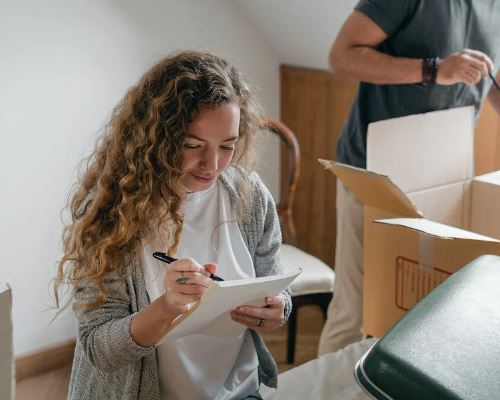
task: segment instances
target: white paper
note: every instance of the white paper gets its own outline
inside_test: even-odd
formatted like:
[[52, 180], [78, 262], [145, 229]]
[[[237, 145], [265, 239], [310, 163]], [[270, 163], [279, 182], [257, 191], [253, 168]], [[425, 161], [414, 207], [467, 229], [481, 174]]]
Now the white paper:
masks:
[[11, 315], [12, 305], [12, 299], [11, 290], [6, 283], [0, 283], [0, 399], [14, 399], [15, 386], [14, 375], [13, 339], [12, 334], [12, 319]]
[[292, 272], [282, 275], [218, 282], [214, 282], [200, 300], [198, 307], [186, 317], [165, 336], [160, 343], [168, 340], [175, 339], [193, 334], [203, 334], [211, 336], [237, 337], [245, 331], [246, 327], [231, 320], [230, 311], [238, 306], [246, 304], [257, 305], [264, 305], [264, 297], [277, 295], [287, 288], [290, 284], [300, 273], [301, 268]]

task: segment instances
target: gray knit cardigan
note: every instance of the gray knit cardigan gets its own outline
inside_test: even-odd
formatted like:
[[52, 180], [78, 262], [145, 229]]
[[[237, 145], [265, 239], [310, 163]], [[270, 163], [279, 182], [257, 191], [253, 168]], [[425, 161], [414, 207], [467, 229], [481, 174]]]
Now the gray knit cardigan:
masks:
[[[104, 282], [109, 291], [106, 303], [98, 309], [75, 312], [78, 319], [78, 332], [68, 396], [69, 399], [101, 399], [114, 400], [137, 399], [160, 400], [158, 371], [155, 346], [143, 347], [134, 342], [130, 333], [130, 322], [135, 313], [150, 304], [141, 265], [135, 267], [129, 266], [126, 280], [120, 279], [116, 273], [112, 273], [105, 277]], [[256, 276], [276, 275], [282, 272], [279, 249], [281, 242], [281, 235], [275, 205], [270, 193], [256, 174], [251, 174], [250, 179], [253, 188], [251, 212], [240, 221], [239, 226], [244, 240], [253, 259]], [[271, 387], [277, 387], [277, 366], [259, 333], [251, 331], [259, 362], [258, 373], [260, 382]], [[238, 181], [236, 169], [227, 169], [219, 178], [227, 190], [233, 205], [237, 204], [238, 194]], [[87, 283], [76, 288], [74, 307], [88, 302], [95, 297], [98, 292], [94, 285]], [[291, 300], [288, 292], [283, 292], [286, 299], [285, 317], [287, 320], [291, 310]]]

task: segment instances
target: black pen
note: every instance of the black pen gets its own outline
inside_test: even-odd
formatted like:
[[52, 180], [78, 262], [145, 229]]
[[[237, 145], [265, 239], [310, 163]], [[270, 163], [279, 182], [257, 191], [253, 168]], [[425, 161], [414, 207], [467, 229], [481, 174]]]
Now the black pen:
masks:
[[488, 69], [488, 72], [489, 76], [492, 80], [495, 87], [499, 90], [500, 90], [500, 85], [496, 80], [491, 71], [491, 70]]
[[[177, 259], [169, 256], [166, 254], [162, 252], [153, 252], [153, 257], [159, 260], [168, 264], [178, 260]], [[224, 279], [216, 275], [211, 273], [210, 278], [215, 281], [224, 281]]]

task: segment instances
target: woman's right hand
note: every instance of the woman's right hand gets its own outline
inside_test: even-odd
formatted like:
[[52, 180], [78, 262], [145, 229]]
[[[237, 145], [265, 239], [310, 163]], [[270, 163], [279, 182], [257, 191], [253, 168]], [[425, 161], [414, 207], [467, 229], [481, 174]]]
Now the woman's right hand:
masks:
[[[214, 273], [217, 269], [217, 265], [212, 263], [202, 266], [194, 260], [189, 258], [184, 258], [166, 265], [166, 273], [164, 279], [165, 294], [163, 295], [166, 308], [170, 311], [178, 315], [185, 313], [191, 309], [206, 291], [213, 281], [210, 277], [210, 273]], [[185, 278], [185, 283], [182, 283], [181, 277]]]

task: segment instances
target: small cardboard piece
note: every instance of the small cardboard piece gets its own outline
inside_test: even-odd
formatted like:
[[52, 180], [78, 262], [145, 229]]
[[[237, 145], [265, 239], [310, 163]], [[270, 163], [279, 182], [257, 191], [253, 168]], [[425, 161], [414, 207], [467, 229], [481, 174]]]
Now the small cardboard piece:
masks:
[[15, 393], [14, 360], [13, 351], [13, 341], [12, 318], [12, 293], [10, 287], [6, 284], [0, 281], [0, 399], [15, 399]]
[[[473, 259], [483, 254], [500, 254], [500, 234], [500, 172], [473, 178], [473, 110], [471, 106], [457, 109], [447, 110], [378, 122], [370, 127], [368, 144], [376, 144], [376, 149], [369, 148], [367, 153], [373, 157], [367, 164], [378, 172], [360, 169], [327, 160], [319, 160], [321, 164], [339, 178], [358, 198], [364, 205], [364, 252], [363, 329], [365, 333], [377, 337], [382, 335], [410, 309], [446, 278]], [[440, 140], [439, 153], [433, 150], [436, 137], [423, 134], [430, 132], [441, 135], [451, 141], [445, 153]], [[422, 155], [427, 151], [433, 154], [431, 158]], [[387, 148], [397, 153], [394, 158]], [[394, 141], [405, 147], [394, 146]], [[411, 167], [405, 163], [411, 159]], [[449, 134], [446, 125], [453, 134]]]

